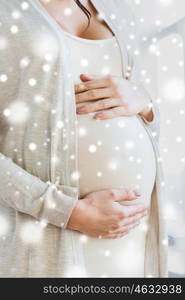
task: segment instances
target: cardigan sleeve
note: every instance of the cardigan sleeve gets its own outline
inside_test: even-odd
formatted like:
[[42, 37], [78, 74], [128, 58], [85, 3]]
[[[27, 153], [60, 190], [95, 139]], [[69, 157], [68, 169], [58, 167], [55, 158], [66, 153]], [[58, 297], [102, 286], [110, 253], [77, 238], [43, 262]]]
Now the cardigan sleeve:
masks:
[[141, 97], [147, 98], [150, 101], [153, 114], [153, 120], [151, 121], [147, 121], [142, 115], [141, 117], [144, 122], [146, 125], [151, 131], [156, 138], [159, 139], [160, 131], [160, 112], [157, 104], [155, 103], [154, 102], [153, 97], [151, 91], [147, 91], [149, 90], [146, 88], [142, 78], [141, 73], [142, 67], [141, 69], [142, 61], [142, 56], [139, 55], [138, 57], [134, 57], [134, 60], [132, 69], [130, 77], [130, 81], [134, 83], [136, 85], [139, 90]]
[[[66, 228], [69, 219], [73, 209], [78, 201], [78, 192], [77, 188], [72, 186], [56, 185], [50, 182], [45, 182], [28, 172], [17, 164], [0, 149], [0, 203], [5, 206], [11, 207], [17, 211], [27, 214], [39, 220], [43, 220], [48, 223], [59, 227]], [[1, 82], [2, 76], [0, 79], [0, 117], [5, 106], [4, 103], [8, 105], [16, 97], [17, 91], [19, 88], [20, 78], [24, 78], [24, 73], [21, 69], [19, 63], [23, 55], [20, 50], [20, 44], [23, 40], [22, 48], [26, 47], [26, 32], [22, 31], [27, 28], [24, 24], [20, 23], [19, 27], [20, 31], [19, 34], [12, 34], [10, 28], [14, 21], [10, 17], [14, 6], [11, 1], [7, 1], [3, 0], [0, 6], [0, 34], [2, 37], [2, 43], [0, 59], [0, 74], [8, 74], [8, 78], [7, 82]], [[0, 129], [0, 134], [3, 133], [3, 125]], [[14, 71], [11, 74], [11, 69]]]
[[153, 114], [153, 120], [151, 121], [146, 120], [143, 116], [139, 115], [144, 122], [145, 124], [150, 130], [153, 136], [156, 137], [157, 141], [159, 139], [160, 131], [160, 113], [159, 109], [157, 105], [153, 100], [152, 97], [145, 87], [137, 73], [138, 72], [134, 69], [132, 74], [130, 78], [130, 81], [134, 83], [136, 85], [139, 90], [140, 97], [144, 97], [146, 100], [146, 98], [150, 100], [152, 110]]
[[143, 37], [148, 38], [149, 35], [148, 28], [146, 32], [146, 26], [143, 27], [141, 22], [139, 21], [140, 17], [138, 14], [132, 1], [126, 0], [129, 9], [128, 18], [129, 22], [135, 24], [132, 27], [132, 34], [135, 39], [129, 40], [130, 56], [131, 60], [130, 61], [129, 77], [130, 81], [137, 85], [141, 96], [146, 98], [146, 97], [150, 100], [153, 113], [153, 121], [148, 121], [143, 117], [141, 117], [145, 124], [149, 129], [157, 140], [159, 139], [160, 129], [160, 114], [159, 109], [156, 103], [154, 103], [153, 97], [151, 91], [148, 91], [148, 85], [146, 89], [141, 72], [143, 68], [142, 60], [142, 56], [145, 49], [145, 42], [143, 42]]
[[49, 223], [59, 227], [66, 228], [67, 223], [74, 207], [78, 199], [77, 187], [70, 187], [59, 185], [52, 184], [51, 182], [45, 182], [41, 181], [38, 177], [32, 175], [20, 167], [16, 164], [9, 158], [0, 153], [0, 200], [1, 204], [6, 205], [20, 212], [31, 215], [33, 217], [39, 220], [43, 220], [47, 223]]
[[158, 107], [156, 103], [154, 103], [152, 98], [144, 86], [145, 85], [139, 84], [140, 90], [143, 97], [148, 97], [150, 99], [152, 111], [153, 113], [153, 120], [151, 121], [146, 120], [142, 115], [141, 117], [142, 119], [146, 125], [147, 126], [148, 126], [151, 131], [153, 136], [157, 138], [157, 140], [158, 140], [160, 133], [160, 112]]
[[151, 101], [152, 105], [153, 116], [153, 120], [151, 121], [146, 120], [142, 115], [141, 117], [145, 123], [150, 129], [152, 132], [152, 134], [158, 138], [159, 138], [160, 132], [160, 114], [159, 109], [157, 105], [158, 104], [153, 103], [152, 99]]

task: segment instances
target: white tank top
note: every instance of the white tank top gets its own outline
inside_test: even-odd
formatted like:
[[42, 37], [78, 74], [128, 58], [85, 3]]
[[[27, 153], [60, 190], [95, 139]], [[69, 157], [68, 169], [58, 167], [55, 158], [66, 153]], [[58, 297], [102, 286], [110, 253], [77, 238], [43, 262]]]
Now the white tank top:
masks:
[[[122, 187], [140, 189], [142, 194], [141, 198], [131, 203], [141, 202], [150, 203], [151, 195], [155, 180], [156, 172], [156, 165], [154, 153], [150, 139], [144, 127], [141, 122], [136, 116], [130, 117], [121, 117], [104, 120], [96, 120], [91, 117], [95, 114], [93, 113], [82, 115], [77, 115], [78, 121], [78, 168], [80, 177], [79, 181], [80, 193], [81, 198], [91, 192], [107, 188], [118, 188]], [[144, 250], [147, 218], [145, 218], [145, 225], [138, 227], [133, 230], [125, 237], [114, 240], [109, 240], [92, 238], [88, 238], [88, 242], [84, 244], [84, 250], [88, 276], [98, 277], [106, 274], [108, 277], [115, 276], [127, 277], [130, 276], [143, 276], [144, 272]], [[74, 83], [80, 83], [80, 74], [85, 74], [103, 76], [109, 74], [115, 76], [122, 76], [122, 64], [119, 46], [115, 37], [104, 40], [89, 40], [80, 38], [67, 33], [66, 34], [72, 53], [71, 60], [73, 71]], [[106, 254], [114, 252], [115, 259], [109, 260]], [[136, 263], [132, 265], [133, 255], [136, 259]], [[125, 258], [120, 262], [123, 252]], [[131, 202], [123, 202], [129, 205]]]

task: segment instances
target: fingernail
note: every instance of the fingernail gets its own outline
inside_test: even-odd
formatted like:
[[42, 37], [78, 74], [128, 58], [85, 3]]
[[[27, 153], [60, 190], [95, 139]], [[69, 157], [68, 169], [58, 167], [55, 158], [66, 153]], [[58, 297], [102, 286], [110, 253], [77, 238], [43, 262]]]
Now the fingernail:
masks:
[[104, 115], [101, 113], [97, 113], [99, 114], [95, 114], [93, 117], [94, 119], [98, 119], [102, 117]]
[[139, 190], [135, 189], [134, 192], [137, 197], [140, 197], [141, 196], [141, 192]]
[[83, 106], [79, 107], [76, 109], [77, 114], [78, 113], [80, 113], [85, 111]]

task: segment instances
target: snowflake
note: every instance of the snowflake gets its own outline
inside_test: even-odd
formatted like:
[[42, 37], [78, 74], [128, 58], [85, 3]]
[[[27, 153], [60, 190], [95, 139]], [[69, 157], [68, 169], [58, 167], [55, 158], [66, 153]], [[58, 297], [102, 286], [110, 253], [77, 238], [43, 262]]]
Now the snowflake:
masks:
[[57, 121], [57, 125], [56, 123], [57, 128], [62, 129], [64, 126], [64, 122], [62, 121]]
[[184, 139], [180, 136], [179, 135], [176, 139], [177, 144], [178, 143], [181, 143], [183, 140]]
[[30, 78], [28, 82], [31, 87], [35, 86], [37, 82], [35, 78]]
[[120, 128], [124, 128], [126, 125], [124, 121], [122, 120], [121, 120], [117, 122], [118, 127]]
[[6, 82], [8, 80], [8, 76], [5, 74], [1, 74], [0, 77], [0, 82]]
[[72, 14], [72, 9], [70, 8], [65, 8], [64, 11], [64, 15], [69, 16], [73, 15]]
[[109, 250], [105, 250], [104, 255], [107, 257], [111, 255], [111, 251]]
[[27, 57], [23, 57], [20, 61], [20, 67], [23, 68], [27, 67], [30, 63], [30, 59]]
[[28, 222], [23, 225], [22, 226], [20, 233], [21, 238], [23, 241], [24, 242], [30, 244], [40, 243], [42, 238], [43, 230], [43, 226], [40, 225], [38, 221], [34, 222], [30, 222], [32, 221]]
[[43, 101], [44, 103], [44, 97], [42, 95], [38, 94], [34, 96], [34, 102], [38, 104], [42, 103]]
[[48, 53], [50, 52], [46, 53], [44, 57], [46, 61], [51, 62], [53, 60], [53, 56], [52, 53]]
[[166, 120], [166, 124], [169, 125], [173, 122], [170, 120]]
[[182, 79], [176, 78], [172, 78], [165, 82], [163, 86], [163, 93], [164, 97], [173, 102], [175, 102], [183, 100], [185, 95], [184, 81]]
[[160, 4], [164, 5], [162, 6], [167, 6], [172, 4], [174, 0], [159, 0]]
[[18, 31], [19, 30], [17, 25], [12, 25], [10, 29], [11, 33], [16, 34]]
[[49, 54], [49, 60], [52, 56], [52, 59], [56, 57], [58, 50], [58, 43], [54, 36], [51, 35], [51, 34], [44, 32], [39, 32], [34, 35], [34, 39], [32, 45], [32, 49], [35, 55], [38, 56], [39, 56], [44, 59], [48, 58], [48, 56], [45, 56]]
[[27, 10], [29, 7], [29, 3], [25, 1], [21, 3], [21, 6], [22, 10]]
[[169, 71], [168, 70], [168, 67], [166, 66], [162, 66], [161, 70], [165, 72]]
[[97, 151], [97, 149], [96, 145], [93, 144], [89, 146], [88, 149], [89, 152], [93, 153]]
[[119, 146], [115, 146], [114, 148], [117, 152], [118, 150], [119, 152], [120, 148]]
[[130, 156], [129, 159], [129, 161], [134, 161], [136, 159], [132, 156]]
[[42, 67], [43, 71], [45, 72], [49, 72], [51, 70], [51, 66], [48, 64], [44, 64]]
[[108, 278], [109, 277], [108, 274], [104, 273], [99, 277], [104, 278]]
[[81, 59], [80, 63], [82, 67], [87, 67], [89, 63], [88, 60], [89, 59], [84, 58], [82, 59]]
[[9, 228], [9, 224], [6, 218], [2, 215], [0, 215], [0, 237], [2, 237], [6, 234], [7, 234]]
[[125, 142], [125, 148], [129, 149], [133, 149], [135, 145], [134, 141], [128, 140], [129, 141]]
[[112, 170], [116, 170], [118, 167], [118, 162], [113, 160], [114, 161], [112, 161], [108, 163], [108, 167]]
[[9, 122], [11, 123], [20, 124], [24, 122], [28, 119], [29, 115], [29, 109], [27, 105], [24, 102], [20, 101], [14, 101], [10, 106], [3, 111], [3, 114], [7, 117]]
[[34, 143], [30, 143], [28, 147], [30, 149], [28, 150], [35, 151], [37, 149], [37, 145]]
[[168, 246], [168, 240], [166, 239], [165, 238], [162, 242], [162, 243], [164, 246]]
[[116, 15], [115, 14], [111, 14], [110, 17], [113, 21], [114, 20], [116, 19]]
[[147, 274], [146, 277], [148, 278], [152, 278], [154, 276], [151, 274]]
[[87, 132], [86, 128], [82, 127], [79, 127], [78, 129], [78, 133], [80, 137], [82, 137], [86, 135], [87, 133]]
[[148, 230], [148, 226], [146, 222], [141, 222], [143, 223], [139, 224], [139, 229], [144, 232], [147, 232]]
[[7, 44], [7, 39], [5, 37], [1, 36], [0, 37], [0, 50], [3, 50], [7, 48], [8, 42]]
[[83, 242], [83, 244], [88, 242], [88, 237], [86, 235], [82, 234], [79, 239], [82, 244]]
[[141, 0], [135, 0], [135, 4], [138, 5], [142, 4], [141, 3]]
[[106, 15], [102, 12], [98, 12], [97, 15], [97, 19], [101, 21], [104, 20], [105, 16]]
[[77, 181], [80, 177], [80, 172], [76, 171], [74, 171], [73, 173], [72, 171], [71, 178], [73, 181]]
[[98, 140], [97, 143], [98, 146], [100, 146], [104, 143], [100, 140]]
[[109, 128], [110, 127], [110, 123], [106, 123], [105, 126], [105, 128]]
[[102, 57], [106, 60], [110, 60], [108, 59], [110, 58], [108, 54], [106, 54]]
[[139, 174], [135, 177], [139, 180], [143, 179], [142, 178], [142, 175], [140, 174]]
[[13, 14], [11, 14], [13, 19], [18, 19], [22, 16], [21, 15], [20, 11], [16, 10], [11, 13]]
[[110, 68], [106, 66], [102, 68], [101, 74], [106, 76], [106, 75], [110, 74]]

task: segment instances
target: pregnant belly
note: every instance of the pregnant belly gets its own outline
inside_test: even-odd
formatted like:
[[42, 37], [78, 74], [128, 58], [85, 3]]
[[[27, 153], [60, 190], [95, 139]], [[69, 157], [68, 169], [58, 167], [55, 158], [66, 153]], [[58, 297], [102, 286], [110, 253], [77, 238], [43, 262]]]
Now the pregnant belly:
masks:
[[[145, 129], [140, 120], [136, 117], [123, 117], [106, 120], [94, 120], [91, 115], [80, 115], [78, 118], [78, 156], [80, 179], [79, 177], [80, 198], [84, 197], [88, 193], [102, 189], [126, 187], [127, 188], [140, 189], [142, 196], [138, 200], [132, 201], [125, 201], [121, 204], [128, 204], [139, 202], [150, 204], [151, 194], [155, 182], [156, 168], [155, 158], [153, 148], [149, 137]], [[141, 225], [132, 230], [124, 237], [117, 239], [100, 239], [91, 237], [87, 237], [83, 244], [83, 248], [86, 272], [86, 277], [144, 277], [145, 241], [148, 223], [148, 217], [142, 218]], [[82, 242], [84, 239], [83, 234], [79, 233], [79, 239], [82, 234]]]
[[78, 115], [78, 168], [80, 176], [79, 180], [80, 194], [80, 198], [84, 197], [88, 193], [102, 189], [126, 187], [127, 188], [139, 189], [143, 195], [139, 201], [150, 201], [151, 193], [155, 182], [156, 168], [155, 156], [151, 142], [146, 130], [139, 119], [135, 116], [131, 117], [122, 117], [106, 120], [94, 120], [91, 114]]

